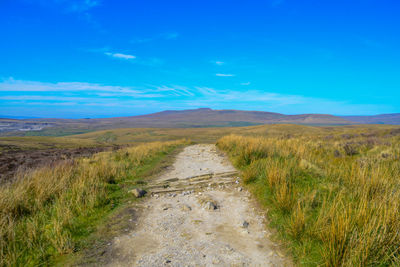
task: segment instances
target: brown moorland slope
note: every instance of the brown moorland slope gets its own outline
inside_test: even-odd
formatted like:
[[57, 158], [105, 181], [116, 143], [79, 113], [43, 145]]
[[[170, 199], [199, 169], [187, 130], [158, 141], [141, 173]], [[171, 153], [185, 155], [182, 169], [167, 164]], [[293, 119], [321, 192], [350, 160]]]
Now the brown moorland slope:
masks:
[[171, 110], [151, 114], [136, 116], [93, 119], [39, 119], [17, 120], [4, 120], [0, 119], [0, 132], [4, 135], [19, 133], [18, 135], [27, 135], [23, 134], [29, 131], [28, 135], [36, 132], [39, 135], [66, 135], [79, 133], [83, 133], [96, 130], [122, 128], [185, 128], [208, 127], [225, 127], [246, 126], [263, 124], [286, 123], [314, 125], [348, 125], [353, 123], [337, 116], [322, 114], [314, 114], [286, 115], [278, 113], [255, 111], [227, 110], [214, 110], [207, 108], [201, 108], [190, 110]]
[[384, 114], [372, 116], [342, 116], [342, 118], [355, 123], [368, 124], [385, 124], [400, 125], [400, 113], [395, 113], [391, 114]]

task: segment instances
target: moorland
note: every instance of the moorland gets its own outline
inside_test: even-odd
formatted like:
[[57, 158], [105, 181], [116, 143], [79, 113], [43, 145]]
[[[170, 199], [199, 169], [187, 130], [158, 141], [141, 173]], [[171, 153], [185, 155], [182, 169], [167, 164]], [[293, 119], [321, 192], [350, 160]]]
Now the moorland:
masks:
[[203, 143], [216, 144], [220, 150], [226, 152], [234, 165], [241, 173], [242, 185], [250, 191], [267, 215], [270, 228], [276, 231], [274, 238], [281, 241], [296, 265], [307, 266], [395, 266], [400, 264], [399, 206], [400, 146], [400, 127], [393, 125], [301, 125], [281, 123], [238, 127], [144, 128], [124, 128], [93, 130], [74, 135], [68, 128], [58, 129], [59, 136], [49, 136], [48, 132], [36, 132], [44, 136], [12, 136], [0, 137], [0, 156], [2, 171], [2, 185], [0, 189], [0, 265], [50, 265], [64, 262], [94, 245], [93, 236], [127, 203], [138, 201], [128, 192], [133, 188], [146, 186], [146, 181], [171, 163], [174, 154], [183, 147], [193, 143]]

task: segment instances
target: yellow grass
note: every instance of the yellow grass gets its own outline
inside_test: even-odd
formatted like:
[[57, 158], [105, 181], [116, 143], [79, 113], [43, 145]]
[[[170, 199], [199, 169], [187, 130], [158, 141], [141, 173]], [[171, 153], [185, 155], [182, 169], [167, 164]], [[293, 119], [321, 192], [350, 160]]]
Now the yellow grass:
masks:
[[155, 160], [175, 147], [188, 142], [184, 140], [167, 142], [156, 142], [123, 149], [115, 152], [105, 152], [96, 154], [89, 158], [67, 162], [51, 167], [42, 168], [32, 172], [20, 174], [16, 182], [8, 186], [0, 188], [0, 266], [36, 266], [42, 264], [49, 264], [54, 256], [70, 253], [76, 248], [76, 242], [88, 228], [88, 224], [111, 209], [121, 196], [121, 191], [125, 192], [130, 188], [120, 187], [124, 181], [138, 179], [137, 175], [150, 166]]
[[250, 189], [268, 208], [272, 226], [278, 229], [280, 237], [288, 243], [298, 264], [306, 266], [400, 266], [400, 138], [399, 131], [389, 131], [378, 127], [374, 130], [361, 128], [351, 129], [352, 135], [345, 134], [338, 129], [328, 136], [322, 132], [312, 132], [293, 137], [250, 137], [231, 135], [221, 138], [217, 144], [223, 150], [227, 151], [239, 168], [243, 169], [244, 181], [248, 183]]

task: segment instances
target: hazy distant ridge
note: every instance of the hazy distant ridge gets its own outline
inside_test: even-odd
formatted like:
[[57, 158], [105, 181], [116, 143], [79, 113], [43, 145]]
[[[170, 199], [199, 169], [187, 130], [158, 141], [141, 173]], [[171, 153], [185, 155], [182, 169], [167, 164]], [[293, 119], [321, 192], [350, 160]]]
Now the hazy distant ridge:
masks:
[[224, 110], [214, 110], [207, 108], [187, 110], [178, 111], [170, 110], [146, 115], [127, 117], [121, 117], [105, 119], [95, 119], [99, 122], [109, 124], [125, 124], [130, 127], [194, 127], [217, 126], [234, 126], [258, 124], [279, 123], [317, 124], [350, 124], [350, 122], [342, 118], [331, 115], [319, 114], [286, 115], [278, 113], [258, 111]]
[[312, 114], [286, 115], [272, 112], [256, 111], [226, 110], [215, 110], [208, 108], [199, 108], [201, 109], [183, 110], [169, 110], [145, 115], [135, 116], [94, 119], [27, 119], [23, 120], [11, 119], [0, 119], [0, 132], [7, 133], [34, 131], [39, 131], [44, 128], [49, 129], [62, 129], [61, 135], [66, 130], [71, 133], [78, 133], [96, 130], [120, 128], [179, 128], [202, 127], [228, 127], [283, 123], [313, 125], [338, 125], [361, 124], [400, 124], [400, 113], [371, 116], [335, 116], [327, 114]]
[[366, 124], [385, 124], [400, 125], [400, 113], [394, 113], [392, 114], [386, 114], [367, 116], [342, 116], [342, 118], [350, 121], [355, 123]]

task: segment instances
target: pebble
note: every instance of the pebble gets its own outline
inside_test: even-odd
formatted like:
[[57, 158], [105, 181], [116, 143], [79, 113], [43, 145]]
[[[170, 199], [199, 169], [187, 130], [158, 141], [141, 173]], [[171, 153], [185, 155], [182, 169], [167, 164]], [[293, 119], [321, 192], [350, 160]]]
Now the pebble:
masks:
[[145, 190], [138, 188], [136, 188], [129, 191], [129, 192], [133, 194], [136, 198], [140, 198], [144, 196], [147, 192]]
[[214, 202], [210, 201], [208, 201], [204, 206], [205, 209], [210, 210], [214, 210], [218, 209], [218, 207]]

